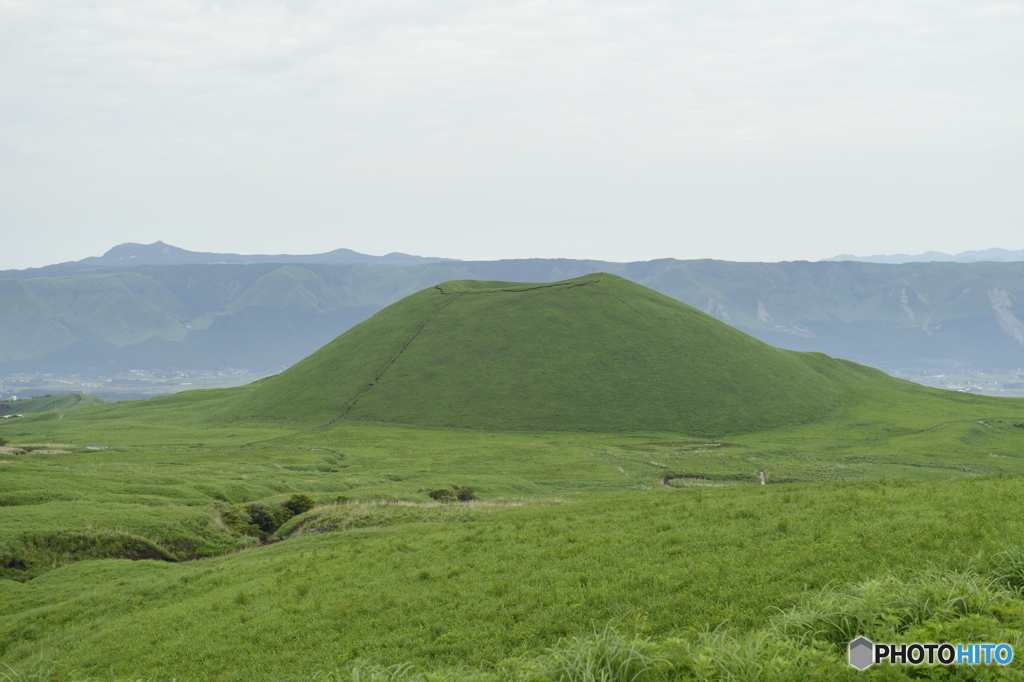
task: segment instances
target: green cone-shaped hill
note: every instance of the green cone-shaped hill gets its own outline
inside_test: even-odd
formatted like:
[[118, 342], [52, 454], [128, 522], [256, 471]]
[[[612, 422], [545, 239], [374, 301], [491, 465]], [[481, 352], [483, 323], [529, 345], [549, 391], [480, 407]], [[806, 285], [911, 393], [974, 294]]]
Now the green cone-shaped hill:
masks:
[[773, 348], [683, 303], [611, 274], [596, 274], [553, 284], [454, 281], [425, 290], [395, 303], [231, 405], [220, 417], [308, 422], [371, 422], [494, 430], [583, 431], [666, 431], [697, 435], [715, 435], [759, 430], [821, 419], [840, 407], [844, 382], [889, 381], [882, 373], [818, 354], [797, 353]]

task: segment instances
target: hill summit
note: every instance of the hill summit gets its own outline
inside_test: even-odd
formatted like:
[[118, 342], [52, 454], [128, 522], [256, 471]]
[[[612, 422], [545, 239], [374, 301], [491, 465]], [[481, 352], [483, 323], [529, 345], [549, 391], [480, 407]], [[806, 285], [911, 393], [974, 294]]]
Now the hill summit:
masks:
[[391, 305], [231, 405], [221, 416], [236, 419], [285, 420], [312, 423], [371, 422], [494, 430], [569, 431], [667, 431], [700, 436], [763, 430], [793, 423], [820, 420], [840, 407], [843, 383], [855, 377], [886, 380], [882, 373], [818, 354], [799, 353], [773, 348], [683, 303], [616, 276], [600, 273], [551, 284], [454, 281], [426, 289]]

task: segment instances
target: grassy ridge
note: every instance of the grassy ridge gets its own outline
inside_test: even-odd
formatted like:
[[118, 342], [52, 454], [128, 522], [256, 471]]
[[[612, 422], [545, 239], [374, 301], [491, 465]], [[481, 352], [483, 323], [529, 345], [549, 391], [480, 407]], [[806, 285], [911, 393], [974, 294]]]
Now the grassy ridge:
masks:
[[67, 410], [98, 405], [105, 403], [102, 399], [87, 394], [77, 393], [67, 393], [50, 396], [44, 396], [14, 401], [0, 401], [0, 415], [7, 414], [38, 414], [48, 412], [59, 412]]
[[119, 346], [141, 343], [152, 336], [178, 342], [186, 336], [183, 306], [152, 278], [135, 273], [102, 274], [56, 279], [45, 278], [18, 280], [0, 278], [0, 319], [8, 329], [0, 337], [0, 362], [24, 359], [42, 355], [73, 342], [79, 337], [74, 332], [86, 328], [106, 342]]
[[217, 415], [224, 420], [280, 420], [315, 424], [340, 420], [493, 430], [632, 431], [671, 431], [695, 436], [758, 431], [793, 423], [820, 420], [839, 409], [845, 384], [858, 384], [915, 390], [876, 371], [814, 355], [803, 355], [771, 348], [677, 301], [614, 276], [600, 273], [552, 285], [452, 282], [419, 293], [391, 306], [352, 330]]

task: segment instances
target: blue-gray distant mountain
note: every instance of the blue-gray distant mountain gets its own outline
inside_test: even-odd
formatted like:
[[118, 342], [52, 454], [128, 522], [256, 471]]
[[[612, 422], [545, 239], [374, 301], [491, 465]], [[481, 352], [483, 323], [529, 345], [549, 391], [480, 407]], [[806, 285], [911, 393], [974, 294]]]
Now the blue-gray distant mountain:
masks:
[[849, 261], [894, 264], [933, 262], [956, 262], [963, 263], [986, 262], [1017, 262], [1024, 261], [1024, 250], [1010, 250], [998, 248], [991, 249], [966, 251], [953, 255], [932, 251], [916, 255], [899, 254], [893, 255], [879, 255], [860, 257], [847, 254], [842, 254], [826, 261], [831, 262]]
[[260, 263], [346, 265], [366, 264], [387, 265], [405, 265], [442, 262], [453, 259], [416, 256], [395, 252], [380, 256], [373, 256], [342, 248], [325, 253], [305, 255], [246, 255], [219, 253], [193, 252], [158, 241], [151, 244], [124, 243], [114, 247], [101, 256], [37, 268], [17, 271], [0, 271], [0, 277], [23, 278], [27, 277], [54, 276], [91, 272], [115, 270], [126, 270], [145, 265], [171, 265], [256, 264]]
[[[793, 350], [817, 351], [886, 369], [935, 367], [1013, 370], [1024, 366], [1024, 262], [874, 264], [859, 262], [740, 263], [708, 260], [619, 263], [562, 259], [531, 259], [473, 262], [356, 263], [138, 264], [114, 250], [114, 264], [96, 264], [57, 276], [41, 276], [45, 269], [0, 274], [0, 372], [106, 373], [131, 369], [199, 369], [241, 368], [272, 372], [297, 361], [386, 306], [424, 288], [455, 279], [549, 282], [608, 271], [673, 297], [768, 343]], [[160, 256], [174, 257], [173, 246]]]

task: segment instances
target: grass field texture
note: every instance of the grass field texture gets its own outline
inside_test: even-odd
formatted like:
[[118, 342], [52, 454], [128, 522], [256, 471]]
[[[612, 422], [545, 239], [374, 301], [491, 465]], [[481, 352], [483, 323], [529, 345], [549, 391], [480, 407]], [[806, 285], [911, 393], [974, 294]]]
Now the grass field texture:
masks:
[[[291, 371], [257, 385], [39, 413], [0, 424], [0, 658], [8, 679], [481, 679], [504, 680], [846, 679], [845, 644], [857, 633], [895, 641], [1019, 641], [1024, 625], [1024, 401], [957, 394], [919, 387], [846, 363], [779, 351], [721, 329], [720, 323], [653, 296], [647, 300], [617, 280], [508, 292], [493, 283], [451, 285], [449, 293], [425, 293], [415, 309], [394, 306]], [[676, 335], [632, 325], [643, 342], [626, 348], [617, 364], [650, 369], [651, 396], [630, 388], [614, 366], [588, 369], [641, 304]], [[533, 371], [577, 372], [572, 380], [514, 400], [501, 398], [526, 358], [514, 347], [589, 338], [547, 358], [534, 354]], [[1020, 679], [1018, 662], [1007, 669], [873, 669], [872, 678]], [[584, 325], [563, 336], [557, 325], [529, 326], [521, 295], [541, 297], [540, 312], [582, 311]], [[444, 351], [495, 361], [490, 367], [443, 360], [444, 376], [431, 378], [429, 358]], [[476, 501], [438, 504], [429, 493], [453, 486], [473, 489]], [[662, 373], [680, 337], [688, 375]], [[652, 408], [677, 381], [708, 389], [674, 392], [672, 409]], [[587, 300], [594, 292], [629, 302], [599, 313]], [[709, 433], [682, 427], [704, 413], [720, 415]], [[462, 397], [447, 406], [435, 406], [432, 390]], [[534, 416], [554, 403], [567, 406], [546, 421]], [[487, 334], [515, 341], [487, 351]], [[608, 383], [600, 396], [569, 389]], [[443, 412], [459, 417], [447, 426], [431, 421]], [[697, 324], [692, 340], [678, 335]], [[775, 412], [757, 411], [774, 399]]]
[[[1021, 543], [1024, 439], [1020, 402], [980, 398], [950, 402], [942, 395], [908, 410], [851, 393], [842, 412], [825, 422], [713, 441], [662, 434], [496, 433], [359, 425], [314, 429], [202, 427], [203, 406], [221, 399], [213, 390], [179, 410], [157, 410], [153, 401], [69, 411], [61, 421], [46, 413], [4, 425], [14, 445], [59, 444], [64, 452], [4, 456], [0, 463], [0, 536], [7, 580], [0, 581], [0, 660], [23, 671], [43, 660], [57, 672], [102, 678], [275, 679], [332, 670], [347, 676], [357, 665], [408, 663], [423, 669], [495, 674], [494, 665], [508, 658], [524, 662], [612, 623], [622, 637], [642, 636], [655, 650], [683, 637], [688, 646], [703, 646], [697, 632], [706, 628], [739, 643], [777, 626], [773, 615], [850, 583], [877, 580], [913, 581], [929, 571], [963, 571]], [[277, 504], [298, 491], [314, 496], [319, 506], [283, 525], [268, 544], [224, 526], [219, 510], [256, 501]], [[423, 491], [452, 484], [473, 486], [480, 503], [434, 504]], [[795, 653], [841, 663], [840, 645], [793, 644]], [[986, 628], [1020, 628], [1014, 608], [985, 615]], [[103, 556], [159, 559], [125, 562]], [[757, 484], [763, 469], [770, 485]]]

